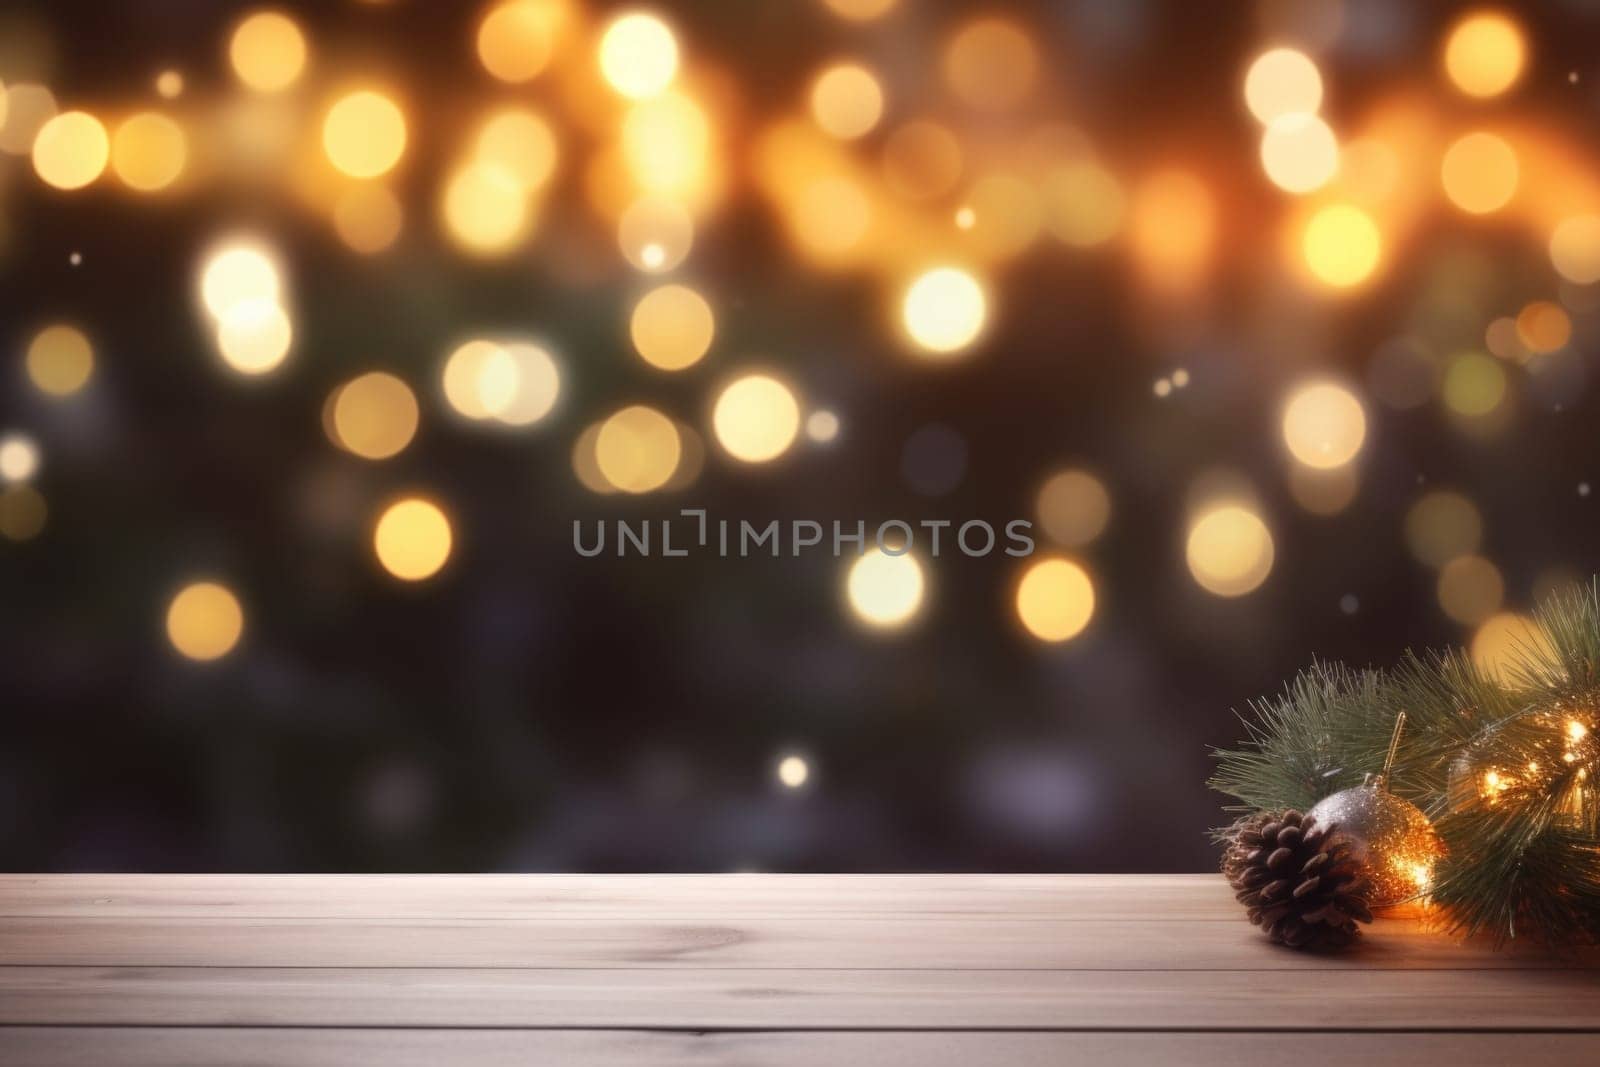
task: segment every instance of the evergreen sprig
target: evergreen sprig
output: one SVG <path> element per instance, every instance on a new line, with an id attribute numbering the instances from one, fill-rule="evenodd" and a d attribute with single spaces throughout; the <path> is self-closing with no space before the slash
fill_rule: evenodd
<path id="1" fill-rule="evenodd" d="M 1466 935 L 1487 933 L 1501 942 L 1522 936 L 1558 945 L 1600 942 L 1600 581 L 1548 600 L 1536 613 L 1531 634 L 1513 647 L 1494 674 L 1459 652 L 1408 654 L 1386 672 L 1317 662 L 1290 682 L 1279 697 L 1254 702 L 1243 720 L 1247 740 L 1242 748 L 1215 752 L 1220 764 L 1210 786 L 1240 801 L 1228 810 L 1307 809 L 1327 795 L 1354 786 L 1381 769 L 1396 719 L 1403 710 L 1407 720 L 1387 781 L 1388 787 L 1429 814 L 1447 851 L 1437 868 L 1431 895 L 1455 930 Z"/>

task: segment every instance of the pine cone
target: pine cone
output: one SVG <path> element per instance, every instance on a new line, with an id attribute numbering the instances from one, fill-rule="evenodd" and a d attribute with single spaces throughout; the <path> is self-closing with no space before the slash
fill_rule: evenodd
<path id="1" fill-rule="evenodd" d="M 1247 908 L 1251 922 L 1262 927 L 1273 942 L 1297 948 L 1332 948 L 1344 946 L 1359 936 L 1359 923 L 1371 922 L 1372 916 L 1365 899 L 1367 884 L 1347 838 L 1337 832 L 1337 825 L 1319 826 L 1314 819 L 1291 809 L 1280 813 L 1261 813 L 1238 820 L 1227 833 L 1222 868 L 1240 903 Z"/>

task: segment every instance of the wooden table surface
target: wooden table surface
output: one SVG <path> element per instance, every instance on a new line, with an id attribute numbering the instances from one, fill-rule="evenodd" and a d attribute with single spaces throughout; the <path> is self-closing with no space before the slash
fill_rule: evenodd
<path id="1" fill-rule="evenodd" d="M 1455 943 L 1406 918 L 1379 922 L 1359 951 L 1329 958 L 1274 949 L 1246 923 L 1219 876 L 781 876 L 298 876 L 0 875 L 0 1062 L 9 1065 L 427 1065 L 884 1065 L 888 1067 L 1175 1063 L 1532 1065 L 1600 1063 L 1600 961 Z"/>

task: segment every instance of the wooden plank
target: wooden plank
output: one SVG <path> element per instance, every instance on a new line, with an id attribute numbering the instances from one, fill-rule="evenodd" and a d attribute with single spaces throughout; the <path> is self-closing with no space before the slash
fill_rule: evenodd
<path id="1" fill-rule="evenodd" d="M 1465 1041 L 1456 1036 L 1402 1033 L 1364 1034 L 1027 1033 L 781 1032 L 754 1034 L 709 1034 L 613 1031 L 445 1030 L 304 1030 L 109 1028 L 98 1029 L 0 1028 L 0 1061 L 20 1067 L 75 1067 L 96 1062 L 126 1067 L 347 1067 L 352 1064 L 381 1063 L 386 1067 L 522 1067 L 541 1063 L 605 1067 L 958 1067 L 996 1063 L 1014 1067 L 1144 1067 L 1169 1064 L 1225 1064 L 1229 1067 L 1281 1067 L 1286 1063 L 1315 1067 L 1359 1063 L 1366 1067 L 1411 1067 L 1418 1062 L 1448 1061 L 1451 1067 L 1563 1067 L 1600 1060 L 1600 1035 L 1484 1034 Z"/>
<path id="2" fill-rule="evenodd" d="M 805 919 L 759 918 L 721 922 L 562 920 L 418 920 L 153 918 L 149 920 L 26 918 L 0 919 L 0 960 L 12 965 L 111 966 L 650 968 L 683 966 L 743 968 L 856 969 L 1233 969 L 1548 968 L 1559 963 L 1529 948 L 1501 953 L 1484 944 L 1456 944 L 1404 919 L 1386 922 L 1365 938 L 1361 950 L 1334 956 L 1298 953 L 1273 947 L 1241 918 L 1183 924 L 1125 921 L 1020 923 L 981 917 L 945 920 L 901 918 L 888 909 L 877 919 Z M 1594 966 L 1593 954 L 1565 965 Z"/>
<path id="3" fill-rule="evenodd" d="M 788 1027 L 912 1029 L 1213 1029 L 1600 1030 L 1600 978 L 1585 971 L 1333 971 L 1286 983 L 1282 975 L 1266 971 L 817 971 L 673 969 L 577 970 L 134 968 L 0 967 L 0 1024 L 353 1027 L 357 1026 L 779 1029 Z"/>
<path id="4" fill-rule="evenodd" d="M 885 914 L 942 917 L 984 915 L 997 919 L 1074 921 L 1124 920 L 1175 922 L 1236 917 L 1237 908 L 1225 883 L 1217 875 L 760 875 L 579 876 L 567 875 L 38 875 L 0 875 L 0 917 L 179 917 L 197 913 L 254 918 L 604 918 L 839 917 L 865 918 Z"/>

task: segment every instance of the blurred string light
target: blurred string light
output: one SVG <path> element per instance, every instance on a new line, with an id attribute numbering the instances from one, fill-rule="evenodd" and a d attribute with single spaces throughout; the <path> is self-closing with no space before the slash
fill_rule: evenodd
<path id="1" fill-rule="evenodd" d="M 888 13 L 897 6 L 899 0 L 823 0 L 827 8 L 836 14 L 847 19 L 862 21 L 877 19 Z"/>
<path id="2" fill-rule="evenodd" d="M 1285 405 L 1282 418 L 1282 431 L 1285 443 L 1294 459 L 1305 466 L 1317 469 L 1330 469 L 1348 465 L 1359 453 L 1366 438 L 1366 417 L 1359 399 L 1347 388 L 1332 382 L 1311 382 L 1296 388 Z"/>
<path id="3" fill-rule="evenodd" d="M 977 340 L 986 323 L 988 299 L 982 286 L 970 272 L 956 267 L 939 267 L 927 271 L 914 279 L 905 291 L 901 305 L 901 316 L 904 327 L 913 342 L 922 350 L 936 356 L 948 356 L 965 350 Z"/>
<path id="4" fill-rule="evenodd" d="M 1531 354 L 1547 354 L 1564 348 L 1572 337 L 1572 325 L 1570 317 L 1561 306 L 1550 301 L 1533 301 L 1526 305 L 1519 313 L 1514 321 L 1514 328 L 1517 341 Z"/>
<path id="5" fill-rule="evenodd" d="M 141 192 L 156 192 L 173 184 L 183 172 L 188 157 L 187 139 L 182 128 L 168 116 L 155 112 L 142 112 L 130 117 L 117 126 L 111 142 L 111 166 L 118 178 L 131 188 Z"/>
<path id="6" fill-rule="evenodd" d="M 1472 13 L 1457 22 L 1447 35 L 1444 53 L 1444 66 L 1450 81 L 1466 95 L 1481 98 L 1497 96 L 1511 88 L 1521 76 L 1526 62 L 1526 44 L 1521 28 L 1507 15 L 1493 11 Z"/>
<path id="7" fill-rule="evenodd" d="M 1133 190 L 1131 240 L 1133 256 L 1145 280 L 1158 292 L 1185 296 L 1202 284 L 1216 244 L 1217 210 L 1213 195 L 1196 175 L 1181 168 L 1164 168 L 1146 175 Z"/>
<path id="8" fill-rule="evenodd" d="M 532 207 L 525 188 L 510 170 L 496 163 L 476 160 L 458 169 L 447 181 L 442 199 L 442 211 L 447 232 L 460 248 L 471 253 L 489 255 L 507 253 L 523 240 L 532 226 Z"/>
<path id="9" fill-rule="evenodd" d="M 404 153 L 407 142 L 407 129 L 405 117 L 399 106 L 387 95 L 370 88 L 349 92 L 335 101 L 325 113 L 322 126 L 322 144 L 328 160 L 338 171 L 352 178 L 369 179 L 383 175 L 395 167 Z"/>
<path id="10" fill-rule="evenodd" d="M 1441 609 L 1451 619 L 1464 625 L 1474 625 L 1482 622 L 1498 611 L 1503 601 L 1504 583 L 1499 571 L 1491 561 L 1476 555 L 1461 555 L 1452 559 L 1441 568 L 1437 580 L 1436 592 Z"/>
<path id="11" fill-rule="evenodd" d="M 884 111 L 884 95 L 881 85 L 871 71 L 858 63 L 838 63 L 823 70 L 813 82 L 809 98 L 811 113 L 818 126 L 834 137 L 847 140 L 862 137 L 876 126 Z"/>
<path id="12" fill-rule="evenodd" d="M 629 12 L 616 17 L 603 32 L 599 50 L 600 69 L 605 80 L 615 91 L 628 98 L 638 100 L 656 96 L 668 88 L 676 77 L 679 61 L 679 47 L 673 31 L 658 16 L 643 12 Z"/>
<path id="13" fill-rule="evenodd" d="M 70 191 L 83 188 L 94 182 L 106 168 L 110 158 L 110 141 L 104 126 L 99 119 L 83 111 L 67 111 L 49 118 L 39 129 L 33 142 L 32 159 L 35 171 L 45 183 L 58 189 Z"/>
<path id="14" fill-rule="evenodd" d="M 216 581 L 205 580 L 188 583 L 170 601 L 166 615 L 165 626 L 168 639 L 176 651 L 187 659 L 204 662 L 222 659 L 238 645 L 244 631 L 244 613 L 238 597 L 228 586 Z"/>
<path id="15" fill-rule="evenodd" d="M 1481 515 L 1470 499 L 1453 490 L 1440 489 L 1428 492 L 1411 505 L 1404 520 L 1404 540 L 1413 557 L 1428 567 L 1440 568 L 1455 558 L 1477 552 L 1481 542 L 1483 530 Z"/>
<path id="16" fill-rule="evenodd" d="M 0 483 L 15 485 L 30 482 L 38 473 L 41 463 L 41 454 L 37 443 L 30 437 L 24 434 L 14 432 L 0 435 Z"/>
<path id="17" fill-rule="evenodd" d="M 1259 587 L 1270 574 L 1274 561 L 1274 542 L 1267 525 L 1253 507 L 1238 502 L 1222 502 L 1202 508 L 1191 521 L 1186 542 L 1186 557 L 1190 573 L 1201 587 L 1217 596 L 1234 597 L 1246 595 Z"/>
<path id="18" fill-rule="evenodd" d="M 32 485 L 18 485 L 0 489 L 0 535 L 11 541 L 20 543 L 32 540 L 41 534 L 46 524 L 48 509 L 44 497 Z"/>
<path id="19" fill-rule="evenodd" d="M 475 151 L 477 160 L 500 167 L 526 190 L 536 191 L 550 180 L 555 171 L 559 156 L 558 142 L 549 122 L 539 113 L 528 108 L 512 107 L 495 112 L 480 126 L 475 141 Z"/>
<path id="20" fill-rule="evenodd" d="M 414 439 L 419 423 L 419 409 L 414 393 L 404 381 L 386 372 L 370 372 L 354 379 L 337 388 L 330 398 L 332 436 L 335 444 L 356 455 L 373 460 L 387 459 L 401 452 Z"/>
<path id="21" fill-rule="evenodd" d="M 425 580 L 437 574 L 450 558 L 453 545 L 453 531 L 448 517 L 439 505 L 422 497 L 410 496 L 391 503 L 379 516 L 373 530 L 373 548 L 379 562 L 386 572 L 403 581 L 414 582 Z"/>
<path id="22" fill-rule="evenodd" d="M 1449 201 L 1470 214 L 1487 214 L 1503 208 L 1517 191 L 1519 167 L 1515 152 L 1500 136 L 1480 131 L 1465 135 L 1453 143 L 1444 155 L 1441 166 L 1441 182 Z"/>
<path id="23" fill-rule="evenodd" d="M 1289 48 L 1276 48 L 1260 54 L 1249 66 L 1244 83 L 1244 93 L 1247 105 L 1257 120 L 1265 126 L 1283 117 L 1315 114 L 1319 109 L 1323 94 L 1322 78 L 1314 62 L 1305 53 Z"/>
<path id="24" fill-rule="evenodd" d="M 1470 419 L 1486 417 L 1495 413 L 1506 399 L 1508 384 L 1506 372 L 1502 363 L 1482 352 L 1470 351 L 1459 354 L 1451 360 L 1446 370 L 1442 390 L 1442 397 L 1446 406 L 1453 414 Z"/>
<path id="25" fill-rule="evenodd" d="M 1382 238 L 1377 224 L 1368 213 L 1350 204 L 1336 203 L 1321 208 L 1312 215 L 1305 225 L 1302 234 L 1301 248 L 1305 263 L 1314 277 L 1329 286 L 1338 289 L 1352 288 L 1368 280 L 1377 269 L 1382 255 Z"/>
<path id="26" fill-rule="evenodd" d="M 286 14 L 276 11 L 260 11 L 247 16 L 236 27 L 231 37 L 228 50 L 230 62 L 237 77 L 249 88 L 259 92 L 278 92 L 291 86 L 301 77 L 307 62 L 307 47 L 304 35 L 297 24 Z"/>
<path id="27" fill-rule="evenodd" d="M 653 289 L 636 303 L 630 319 L 630 335 L 636 351 L 647 363 L 664 370 L 682 370 L 700 361 L 710 348 L 715 332 L 715 320 L 710 306 L 701 294 L 686 285 L 672 284 Z"/>
<path id="28" fill-rule="evenodd" d="M 501 81 L 518 84 L 532 80 L 547 68 L 555 54 L 560 37 L 570 16 L 565 0 L 509 0 L 490 8 L 479 24 L 476 40 L 477 54 L 486 71 Z"/>
<path id="29" fill-rule="evenodd" d="M 795 440 L 800 428 L 800 406 L 792 390 L 782 382 L 766 374 L 751 374 L 736 379 L 722 390 L 715 401 L 712 416 L 712 425 L 718 442 L 729 455 L 740 461 L 753 464 L 769 462 L 784 454 Z"/>
<path id="30" fill-rule="evenodd" d="M 677 201 L 660 196 L 644 196 L 633 201 L 622 214 L 618 223 L 618 244 L 625 258 L 636 269 L 649 273 L 672 271 L 686 259 L 694 239 L 694 221 L 690 213 Z"/>
<path id="31" fill-rule="evenodd" d="M 1036 47 L 1026 31 L 1005 18 L 983 15 L 963 25 L 950 39 L 944 51 L 942 68 L 945 80 L 957 97 L 970 106 L 986 110 L 1003 110 L 1016 106 L 1032 91 L 1037 75 L 1039 60 Z"/>
<path id="32" fill-rule="evenodd" d="M 966 163 L 959 139 L 946 127 L 928 119 L 916 119 L 896 128 L 884 142 L 881 164 L 885 184 L 897 194 L 911 200 L 929 200 L 945 194 L 959 181 Z"/>
<path id="33" fill-rule="evenodd" d="M 683 439 L 676 422 L 648 405 L 631 405 L 613 414 L 600 425 L 593 444 L 594 461 L 598 472 L 609 486 L 626 493 L 639 494 L 662 489 L 672 480 L 683 454 Z"/>
<path id="34" fill-rule="evenodd" d="M 1076 548 L 1086 546 L 1098 538 L 1109 523 L 1111 515 L 1111 497 L 1103 482 L 1091 472 L 1080 469 L 1067 469 L 1052 475 L 1041 485 L 1036 498 L 1036 511 L 1040 526 L 1048 537 L 1062 546 Z"/>
<path id="35" fill-rule="evenodd" d="M 545 347 L 530 342 L 474 339 L 457 346 L 446 358 L 441 375 L 446 402 L 458 414 L 475 421 L 490 421 L 513 427 L 530 426 L 544 419 L 554 408 L 561 392 L 561 374 L 554 358 Z"/>
<path id="36" fill-rule="evenodd" d="M 218 245 L 206 258 L 202 266 L 200 287 L 203 306 L 214 319 L 218 350 L 225 363 L 237 372 L 253 376 L 268 373 L 283 363 L 293 342 L 293 325 L 282 302 L 283 285 L 276 259 L 266 246 L 252 238 L 233 238 Z"/>
<path id="37" fill-rule="evenodd" d="M 1324 120 L 1314 114 L 1288 114 L 1272 120 L 1261 138 L 1260 153 L 1264 171 L 1273 183 L 1288 192 L 1299 194 L 1313 192 L 1329 183 L 1338 171 L 1340 158 L 1338 142 L 1332 130 Z"/>
<path id="38" fill-rule="evenodd" d="M 805 432 L 809 440 L 819 444 L 830 444 L 838 438 L 841 428 L 840 419 L 836 413 L 827 409 L 819 409 L 808 415 L 805 424 Z"/>
<path id="39" fill-rule="evenodd" d="M 1052 170 L 1041 183 L 1041 198 L 1045 224 L 1059 240 L 1074 247 L 1087 248 L 1103 244 L 1119 233 L 1126 211 L 1126 195 L 1119 180 L 1106 168 L 1093 160 L 1081 159 L 1069 162 Z"/>
<path id="40" fill-rule="evenodd" d="M 358 253 L 370 255 L 379 253 L 391 247 L 400 235 L 404 224 L 404 209 L 398 198 L 385 186 L 373 183 L 362 183 L 343 191 L 334 205 L 332 217 L 337 234 L 347 246 Z"/>
<path id="41" fill-rule="evenodd" d="M 1029 634 L 1042 641 L 1056 643 L 1068 641 L 1076 637 L 1088 626 L 1095 609 L 1095 591 L 1087 571 L 1076 562 L 1059 558 L 1049 558 L 1029 563 L 1016 589 L 1015 604 L 1018 618 Z"/>
<path id="42" fill-rule="evenodd" d="M 164 100 L 174 100 L 182 95 L 185 87 L 185 81 L 182 73 L 175 69 L 167 69 L 158 73 L 154 83 L 157 94 Z"/>
<path id="43" fill-rule="evenodd" d="M 789 790 L 797 790 L 806 785 L 811 776 L 810 766 L 805 758 L 796 754 L 787 754 L 778 761 L 775 773 L 780 784 Z"/>
<path id="44" fill-rule="evenodd" d="M 1469 654 L 1475 665 L 1489 676 L 1508 685 L 1517 680 L 1507 675 L 1507 666 L 1533 652 L 1549 649 L 1541 629 L 1531 617 L 1513 612 L 1503 612 L 1485 619 L 1476 629 L 1470 644 Z"/>
<path id="45" fill-rule="evenodd" d="M 45 86 L 29 82 L 21 82 L 8 85 L 5 92 L 6 110 L 5 122 L 0 127 L 0 150 L 13 155 L 27 155 L 32 152 L 38 132 L 58 111 L 57 102 L 52 92 Z"/>
<path id="46" fill-rule="evenodd" d="M 892 556 L 873 545 L 851 563 L 847 573 L 846 594 L 849 605 L 856 618 L 873 629 L 892 630 L 904 627 L 917 616 L 924 602 L 925 582 L 922 566 L 910 551 Z"/>
<path id="47" fill-rule="evenodd" d="M 1574 284 L 1585 285 L 1600 281 L 1600 215 L 1572 216 L 1563 220 L 1554 228 L 1549 243 L 1550 257 L 1555 268 L 1563 277 Z"/>
<path id="48" fill-rule="evenodd" d="M 68 397 L 81 391 L 89 382 L 94 370 L 94 353 L 91 343 L 80 329 L 66 324 L 53 324 L 38 331 L 29 343 L 25 357 L 25 366 L 30 382 L 41 392 L 52 397 Z"/>

